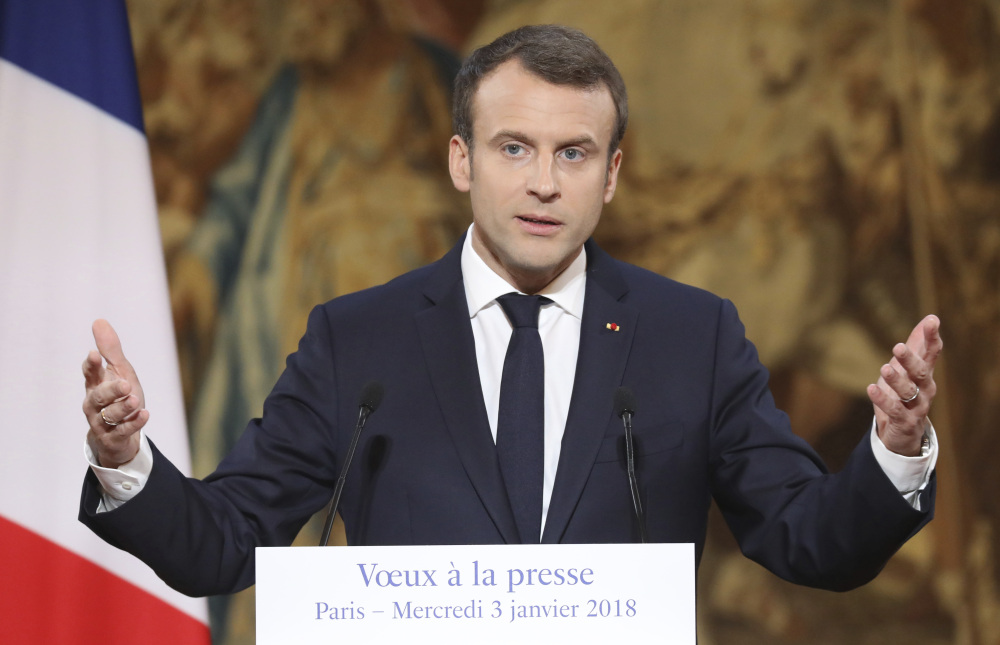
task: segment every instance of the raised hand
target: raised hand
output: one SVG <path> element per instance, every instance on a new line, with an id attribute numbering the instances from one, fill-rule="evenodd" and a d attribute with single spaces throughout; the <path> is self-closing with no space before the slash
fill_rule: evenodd
<path id="1" fill-rule="evenodd" d="M 106 320 L 99 319 L 94 322 L 92 328 L 97 350 L 91 350 L 83 364 L 86 393 L 82 408 L 89 424 L 87 440 L 101 466 L 115 468 L 132 460 L 139 450 L 140 436 L 138 432 L 149 420 L 149 412 L 144 407 L 143 391 L 135 372 L 123 353 L 118 335 Z"/>
<path id="2" fill-rule="evenodd" d="M 882 366 L 878 382 L 868 386 L 867 393 L 874 406 L 878 433 L 884 445 L 891 451 L 908 456 L 919 455 L 928 415 L 937 387 L 933 377 L 934 367 L 944 344 L 939 334 L 940 322 L 935 315 L 928 315 L 912 330 L 905 344 L 900 342 L 893 349 L 893 357 L 890 362 Z"/>

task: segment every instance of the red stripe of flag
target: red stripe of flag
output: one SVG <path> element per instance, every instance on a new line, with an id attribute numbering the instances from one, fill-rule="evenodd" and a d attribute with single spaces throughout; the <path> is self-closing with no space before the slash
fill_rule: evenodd
<path id="1" fill-rule="evenodd" d="M 80 645 L 110 645 L 142 643 L 146 645 L 204 645 L 210 642 L 208 627 L 196 619 L 88 560 L 19 525 L 0 517 L 0 642 L 10 645 L 61 645 L 65 643 Z"/>

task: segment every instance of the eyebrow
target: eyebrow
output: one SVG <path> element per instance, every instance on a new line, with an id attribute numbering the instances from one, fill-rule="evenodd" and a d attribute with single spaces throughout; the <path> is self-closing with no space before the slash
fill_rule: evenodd
<path id="1" fill-rule="evenodd" d="M 520 141 L 534 147 L 538 144 L 534 139 L 525 133 L 511 130 L 501 130 L 494 135 L 488 142 L 489 146 L 494 146 L 506 139 L 512 139 Z M 583 135 L 560 142 L 557 146 L 558 150 L 568 147 L 577 146 L 596 149 L 598 146 L 597 142 L 589 135 Z"/>

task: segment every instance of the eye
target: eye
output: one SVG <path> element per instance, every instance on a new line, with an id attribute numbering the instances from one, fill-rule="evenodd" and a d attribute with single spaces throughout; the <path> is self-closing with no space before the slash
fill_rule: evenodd
<path id="1" fill-rule="evenodd" d="M 523 153 L 524 149 L 520 144 L 512 143 L 508 143 L 503 146 L 503 151 L 507 154 L 513 156 L 517 156 Z"/>
<path id="2" fill-rule="evenodd" d="M 563 155 L 567 160 L 571 161 L 575 161 L 582 160 L 584 156 L 584 152 L 577 148 L 569 148 L 564 151 Z"/>

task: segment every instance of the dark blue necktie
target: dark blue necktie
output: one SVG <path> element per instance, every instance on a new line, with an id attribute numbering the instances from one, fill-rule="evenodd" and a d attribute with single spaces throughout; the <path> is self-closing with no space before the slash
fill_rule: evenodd
<path id="1" fill-rule="evenodd" d="M 544 354 L 538 328 L 539 306 L 552 301 L 545 297 L 510 293 L 497 298 L 513 327 L 503 366 L 497 426 L 497 448 L 501 470 L 522 543 L 536 543 L 540 542 L 544 461 Z"/>

